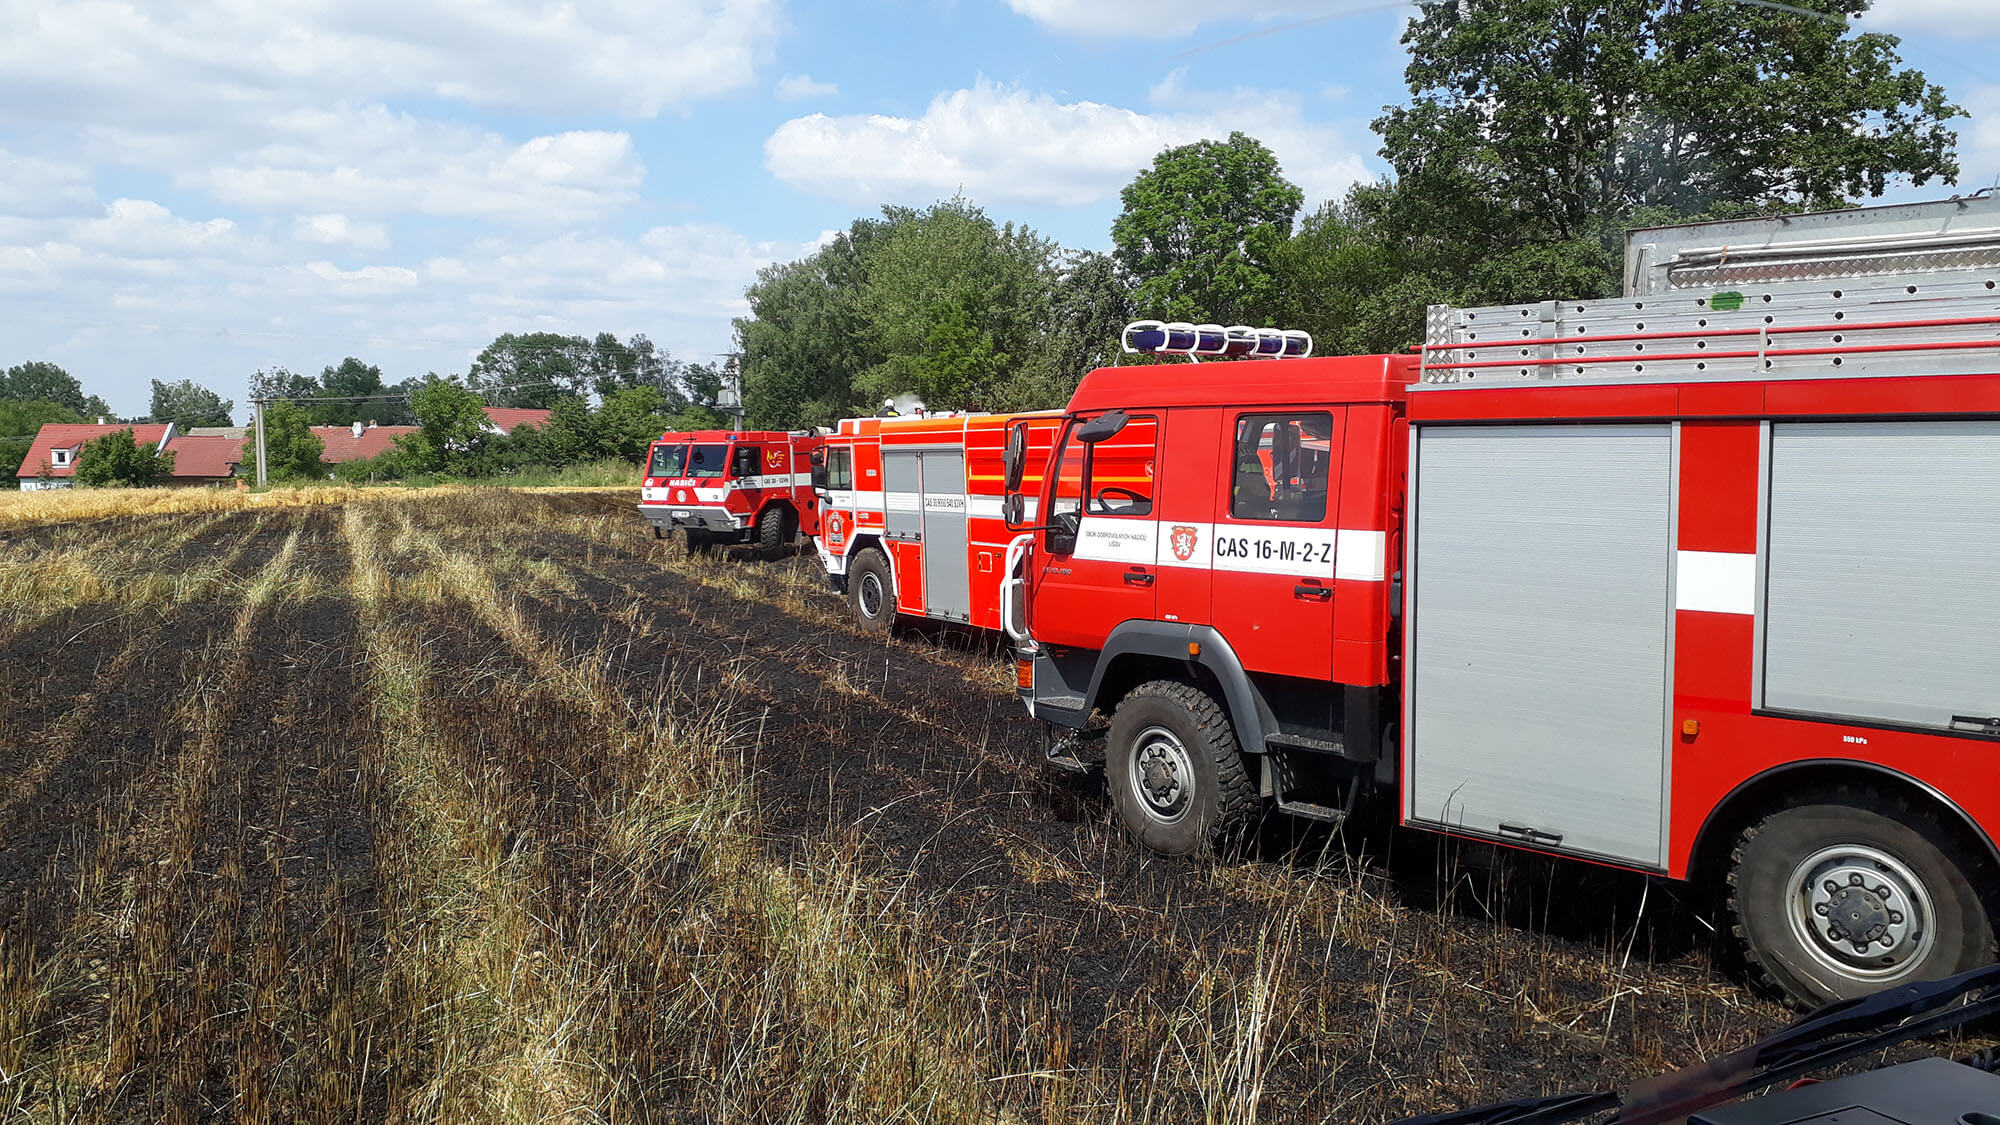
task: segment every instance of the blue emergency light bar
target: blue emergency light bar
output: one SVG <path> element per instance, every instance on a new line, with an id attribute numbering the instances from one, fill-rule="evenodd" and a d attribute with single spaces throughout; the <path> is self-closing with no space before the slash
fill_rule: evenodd
<path id="1" fill-rule="evenodd" d="M 1284 330 L 1246 326 L 1197 325 L 1188 323 L 1147 320 L 1130 323 L 1122 333 L 1122 350 L 1128 354 L 1187 354 L 1195 357 L 1242 358 L 1303 358 L 1311 355 L 1312 343 L 1310 334 L 1300 330 Z"/>

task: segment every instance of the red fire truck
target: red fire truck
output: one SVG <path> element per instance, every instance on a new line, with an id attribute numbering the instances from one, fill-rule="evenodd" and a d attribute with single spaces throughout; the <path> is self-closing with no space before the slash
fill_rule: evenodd
<path id="1" fill-rule="evenodd" d="M 1009 572 L 1009 550 L 1018 537 L 1002 523 L 1002 446 L 1011 425 L 1021 437 L 1028 485 L 1037 484 L 1061 418 L 1058 411 L 1035 414 L 952 414 L 844 420 L 826 440 L 814 478 L 822 498 L 822 517 L 815 543 L 833 588 L 846 594 L 857 621 L 871 631 L 888 631 L 897 614 L 963 623 L 986 629 L 1002 627 L 1001 579 Z"/>
<path id="2" fill-rule="evenodd" d="M 1404 824 L 1722 887 L 1754 966 L 1797 1001 L 1811 1003 L 1947 974 L 1993 959 L 2000 805 L 2000 277 L 2000 204 L 1977 200 L 1635 232 L 1627 298 L 1474 309 L 1435 308 L 1422 354 L 1095 370 L 1070 401 L 1034 520 L 1011 488 L 1006 515 L 1035 538 L 1007 582 L 1027 592 L 1018 681 L 1029 710 L 1055 732 L 1050 761 L 1082 769 L 1101 753 L 1110 800 L 1137 839 L 1167 854 L 1223 847 L 1267 808 L 1338 821 L 1370 790 L 1395 797 Z M 1128 347 L 1161 352 L 1186 343 L 1156 324 L 1128 331 Z"/>
<path id="3" fill-rule="evenodd" d="M 818 531 L 818 500 L 812 488 L 810 459 L 823 440 L 806 432 L 742 431 L 667 432 L 651 444 L 638 509 L 660 538 L 674 530 L 684 530 L 689 551 L 702 551 L 715 544 L 754 543 L 769 557 L 775 557 L 800 534 L 813 535 Z"/>

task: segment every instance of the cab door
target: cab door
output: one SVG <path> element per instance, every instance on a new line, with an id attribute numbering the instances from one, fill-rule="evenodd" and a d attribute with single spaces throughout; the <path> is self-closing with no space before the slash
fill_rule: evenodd
<path id="1" fill-rule="evenodd" d="M 1153 620 L 1156 612 L 1157 552 L 1157 460 L 1162 427 L 1158 415 L 1136 414 L 1114 436 L 1090 445 L 1076 439 L 1077 428 L 1089 418 L 1072 420 L 1060 445 L 1045 523 L 1056 524 L 1065 516 L 1074 516 L 1075 535 L 1053 530 L 1043 531 L 1033 603 L 1035 639 L 1051 645 L 1100 649 L 1113 627 L 1127 620 Z"/>
<path id="2" fill-rule="evenodd" d="M 1346 418 L 1345 407 L 1235 412 L 1225 432 L 1222 470 L 1226 475 L 1210 547 L 1214 622 L 1248 671 L 1327 680 L 1333 669 L 1334 606 L 1340 473 Z"/>

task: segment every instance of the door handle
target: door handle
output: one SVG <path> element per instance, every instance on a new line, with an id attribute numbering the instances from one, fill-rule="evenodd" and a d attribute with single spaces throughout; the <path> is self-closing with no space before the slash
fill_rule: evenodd
<path id="1" fill-rule="evenodd" d="M 1155 580 L 1153 575 L 1142 570 L 1128 570 L 1123 577 L 1125 584 L 1136 586 L 1152 586 Z"/>
<path id="2" fill-rule="evenodd" d="M 1304 600 L 1329 601 L 1332 596 L 1332 589 L 1324 586 L 1304 584 L 1299 584 L 1294 587 L 1295 597 Z"/>

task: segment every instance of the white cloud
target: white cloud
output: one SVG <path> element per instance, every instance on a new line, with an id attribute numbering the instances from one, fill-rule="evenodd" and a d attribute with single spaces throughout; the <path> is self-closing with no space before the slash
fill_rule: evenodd
<path id="1" fill-rule="evenodd" d="M 223 202 L 268 209 L 467 216 L 530 224 L 571 222 L 602 216 L 636 199 L 644 171 L 627 133 L 570 132 L 514 144 L 493 133 L 461 125 L 421 120 L 377 107 L 302 110 L 286 115 L 278 124 L 286 138 L 175 178 L 178 185 L 202 189 Z"/>
<path id="2" fill-rule="evenodd" d="M 389 246 L 390 241 L 386 226 L 382 224 L 350 221 L 346 215 L 337 213 L 298 216 L 294 224 L 293 236 L 296 241 L 314 244 L 352 247 L 365 250 L 382 250 Z"/>
<path id="3" fill-rule="evenodd" d="M 1950 39 L 1987 35 L 2000 35 L 2000 4 L 1990 0 L 1876 0 L 1872 9 L 1855 20 L 1858 27 L 1869 30 L 1938 35 Z"/>
<path id="4" fill-rule="evenodd" d="M 301 267 L 304 272 L 329 284 L 336 293 L 346 296 L 391 294 L 413 289 L 421 283 L 416 271 L 403 267 L 370 266 L 352 270 L 342 270 L 325 261 L 311 261 Z"/>
<path id="5" fill-rule="evenodd" d="M 2000 183 L 2000 85 L 1989 85 L 1973 89 L 1961 101 L 1971 117 L 1970 121 L 1959 125 L 1961 174 L 1959 190 L 1972 190 Z"/>
<path id="6" fill-rule="evenodd" d="M 748 86 L 772 51 L 779 29 L 780 0 L 613 0 L 587 4 L 554 4 L 531 0 L 457 0 L 415 5 L 387 0 L 272 0 L 251 4 L 227 0 L 156 6 L 116 0 L 11 0 L 0 7 L 0 94 L 36 90 L 65 97 L 47 103 L 51 113 L 82 121 L 102 120 L 106 109 L 119 113 L 123 124 L 167 120 L 189 103 L 223 109 L 242 99 L 281 93 L 319 98 L 435 97 L 493 108 L 649 115 Z M 148 90 L 149 99 L 128 98 L 132 89 Z"/>
<path id="7" fill-rule="evenodd" d="M 858 204 L 933 199 L 961 190 L 982 203 L 1067 206 L 1090 203 L 1115 194 L 1163 148 L 1242 130 L 1270 145 L 1290 177 L 1314 200 L 1331 198 L 1368 173 L 1358 151 L 1333 128 L 1306 120 L 1295 94 L 1248 90 L 1214 93 L 1185 90 L 1176 75 L 1153 91 L 1154 104 L 1170 111 L 1148 114 L 1092 102 L 1059 103 L 1051 95 L 997 85 L 982 78 L 973 87 L 939 95 L 921 117 L 808 115 L 782 124 L 765 142 L 766 168 L 800 189 Z"/>
<path id="8" fill-rule="evenodd" d="M 802 100 L 835 95 L 840 91 L 836 84 L 816 81 L 809 74 L 791 75 L 787 74 L 779 81 L 774 91 L 774 97 L 782 101 Z"/>
<path id="9" fill-rule="evenodd" d="M 76 240 L 87 244 L 111 248 L 121 255 L 149 255 L 180 256 L 216 252 L 236 228 L 232 221 L 220 217 L 202 222 L 178 218 L 157 202 L 121 198 L 106 207 L 104 216 L 78 225 L 73 233 Z"/>
<path id="10" fill-rule="evenodd" d="M 1332 5 L 1326 0 L 1007 0 L 1010 9 L 1040 24 L 1067 33 L 1081 35 L 1144 38 L 1168 38 L 1188 34 L 1204 24 L 1228 21 L 1255 21 L 1286 17 L 1301 19 L 1327 16 Z M 1357 10 L 1375 10 L 1386 5 L 1349 2 Z"/>
<path id="11" fill-rule="evenodd" d="M 72 215 L 95 209 L 97 201 L 92 190 L 89 170 L 80 163 L 27 156 L 0 148 L 0 215 L 34 217 Z"/>

